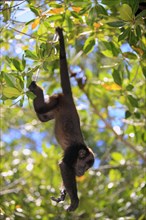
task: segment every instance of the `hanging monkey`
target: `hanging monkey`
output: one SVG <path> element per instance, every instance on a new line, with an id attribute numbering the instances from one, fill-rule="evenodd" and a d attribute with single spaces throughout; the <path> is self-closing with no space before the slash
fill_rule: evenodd
<path id="1" fill-rule="evenodd" d="M 33 101 L 34 109 L 40 121 L 45 122 L 50 120 L 55 119 L 55 135 L 57 140 L 61 146 L 64 152 L 63 158 L 59 165 L 63 182 L 64 188 L 61 192 L 60 197 L 56 199 L 57 198 L 52 197 L 52 200 L 59 202 L 65 200 L 66 192 L 70 196 L 71 203 L 67 210 L 70 211 L 74 211 L 78 207 L 79 201 L 77 193 L 76 176 L 80 177 L 93 165 L 94 161 L 94 155 L 91 149 L 85 144 L 81 130 L 79 117 L 74 103 L 71 88 L 68 71 L 68 69 L 65 48 L 64 42 L 63 31 L 60 27 L 56 27 L 56 31 L 59 36 L 60 55 L 60 70 L 62 93 L 50 96 L 47 101 L 44 99 L 43 90 L 37 85 L 35 81 L 32 81 L 29 87 L 30 91 L 34 93 L 36 97 L 35 97 Z"/>

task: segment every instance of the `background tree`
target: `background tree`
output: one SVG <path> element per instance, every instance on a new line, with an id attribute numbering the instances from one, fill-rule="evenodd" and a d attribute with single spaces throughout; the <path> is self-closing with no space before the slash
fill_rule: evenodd
<path id="1" fill-rule="evenodd" d="M 144 166 L 146 161 L 145 150 L 146 135 L 145 130 L 145 116 L 146 103 L 145 99 L 146 57 L 146 24 L 145 19 L 146 15 L 145 2 L 136 0 L 119 0 L 71 1 L 55 1 L 39 0 L 27 1 L 1 1 L 1 27 L 0 31 L 1 53 L 1 131 L 1 219 L 40 219 L 44 220 L 53 219 L 102 219 L 145 219 L 146 215 L 144 196 L 145 189 L 144 172 Z M 58 195 L 58 185 L 61 180 L 57 164 L 61 156 L 61 151 L 54 138 L 53 121 L 43 124 L 38 121 L 32 108 L 32 95 L 27 88 L 32 78 L 38 78 L 37 82 L 44 87 L 45 93 L 60 92 L 58 53 L 58 42 L 54 36 L 56 26 L 63 26 L 65 33 L 67 54 L 74 98 L 81 118 L 82 128 L 87 143 L 96 152 L 96 161 L 94 167 L 84 176 L 78 179 L 80 205 L 77 211 L 73 213 L 64 212 L 63 208 L 68 202 L 57 205 L 50 200 L 51 195 Z"/>

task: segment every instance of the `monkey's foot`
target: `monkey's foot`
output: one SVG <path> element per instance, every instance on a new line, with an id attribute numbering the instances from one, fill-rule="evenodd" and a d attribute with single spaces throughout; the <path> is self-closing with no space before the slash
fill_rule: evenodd
<path id="1" fill-rule="evenodd" d="M 72 201 L 71 200 L 71 204 L 67 209 L 67 211 L 72 212 L 70 211 L 75 211 L 77 208 L 79 204 L 79 199 L 78 198 L 76 199 Z"/>
<path id="2" fill-rule="evenodd" d="M 60 196 L 59 198 L 51 197 L 51 201 L 52 200 L 58 203 L 61 202 L 63 202 L 65 200 L 66 194 L 66 190 L 64 188 L 62 191 L 61 189 Z"/>

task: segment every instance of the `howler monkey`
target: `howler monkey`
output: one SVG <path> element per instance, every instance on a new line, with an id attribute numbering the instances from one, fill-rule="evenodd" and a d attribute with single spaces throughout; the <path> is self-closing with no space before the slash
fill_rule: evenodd
<path id="1" fill-rule="evenodd" d="M 63 180 L 64 187 L 59 198 L 51 198 L 57 202 L 64 201 L 67 192 L 69 195 L 71 202 L 70 206 L 68 207 L 68 211 L 74 211 L 78 207 L 79 199 L 78 200 L 76 181 L 75 176 L 81 176 L 93 165 L 94 161 L 94 155 L 91 149 L 87 147 L 84 141 L 82 133 L 80 127 L 80 123 L 79 118 L 73 99 L 69 77 L 68 70 L 65 48 L 64 41 L 63 32 L 61 28 L 57 27 L 56 31 L 59 36 L 60 54 L 60 70 L 62 93 L 50 96 L 47 101 L 44 99 L 43 90 L 37 85 L 35 81 L 32 81 L 29 87 L 30 91 L 34 93 L 36 97 L 34 98 L 33 103 L 35 111 L 40 121 L 45 122 L 50 120 L 55 119 L 55 135 L 64 152 L 63 158 L 59 165 L 61 171 L 61 175 Z"/>

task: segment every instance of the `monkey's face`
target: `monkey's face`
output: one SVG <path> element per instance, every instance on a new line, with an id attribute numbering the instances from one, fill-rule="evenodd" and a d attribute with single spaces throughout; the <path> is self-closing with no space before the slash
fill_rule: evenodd
<path id="1" fill-rule="evenodd" d="M 80 176 L 79 177 L 83 175 L 84 175 L 84 174 L 89 168 L 93 166 L 94 160 L 94 155 L 90 148 L 87 148 L 87 150 L 83 149 L 80 150 L 78 156 L 78 157 L 75 164 L 74 169 L 75 167 L 75 172 L 76 176 Z"/>

